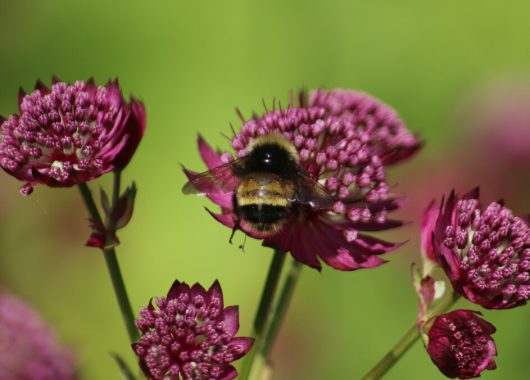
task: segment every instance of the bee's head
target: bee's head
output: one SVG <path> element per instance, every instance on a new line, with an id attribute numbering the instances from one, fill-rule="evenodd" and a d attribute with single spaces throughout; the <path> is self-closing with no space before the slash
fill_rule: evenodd
<path id="1" fill-rule="evenodd" d="M 279 134 L 269 134 L 255 138 L 248 149 L 248 158 L 246 166 L 249 171 L 265 171 L 280 174 L 285 174 L 291 168 L 298 163 L 298 155 L 296 149 L 286 138 Z"/>
<path id="2" fill-rule="evenodd" d="M 292 167 L 296 162 L 294 158 L 287 149 L 286 149 L 281 145 L 274 142 L 265 142 L 254 145 L 248 155 L 246 166 L 247 170 L 254 172 L 269 172 L 281 175 L 282 174 L 286 174 L 286 170 Z"/>

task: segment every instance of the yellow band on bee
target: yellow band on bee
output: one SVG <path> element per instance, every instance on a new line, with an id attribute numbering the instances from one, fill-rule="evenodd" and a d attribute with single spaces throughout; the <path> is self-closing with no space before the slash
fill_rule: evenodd
<path id="1" fill-rule="evenodd" d="M 238 206 L 259 205 L 266 205 L 284 207 L 288 206 L 288 201 L 284 197 L 274 196 L 269 197 L 257 196 L 243 196 L 238 198 Z"/>

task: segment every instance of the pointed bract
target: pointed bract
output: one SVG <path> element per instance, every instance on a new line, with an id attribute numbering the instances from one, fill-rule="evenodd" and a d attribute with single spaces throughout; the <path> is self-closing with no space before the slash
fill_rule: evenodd
<path id="1" fill-rule="evenodd" d="M 111 218 L 111 223 L 115 230 L 121 229 L 127 225 L 131 220 L 134 208 L 134 204 L 137 191 L 134 181 L 133 184 L 125 190 L 123 194 L 119 198 L 117 204 L 112 211 Z"/>
<path id="2" fill-rule="evenodd" d="M 111 207 L 109 198 L 107 194 L 103 188 L 100 188 L 100 203 L 103 210 L 107 218 L 108 216 L 109 218 L 111 211 Z"/>
<path id="3" fill-rule="evenodd" d="M 106 245 L 106 232 L 105 228 L 101 222 L 91 219 L 89 221 L 92 232 L 89 238 L 85 244 L 87 246 L 97 248 L 104 249 Z"/>
<path id="4" fill-rule="evenodd" d="M 418 315 L 418 319 L 419 327 L 425 322 L 427 322 L 423 320 L 428 313 L 430 309 L 431 304 L 434 299 L 435 293 L 435 281 L 431 276 L 427 276 L 422 279 L 420 273 L 420 278 L 418 286 L 416 290 L 419 301 Z"/>
<path id="5" fill-rule="evenodd" d="M 434 263 L 439 264 L 436 255 L 434 254 L 433 241 L 432 242 L 436 222 L 438 218 L 439 212 L 439 207 L 433 199 L 430 203 L 424 212 L 421 225 L 421 251 L 424 259 L 432 261 Z"/>

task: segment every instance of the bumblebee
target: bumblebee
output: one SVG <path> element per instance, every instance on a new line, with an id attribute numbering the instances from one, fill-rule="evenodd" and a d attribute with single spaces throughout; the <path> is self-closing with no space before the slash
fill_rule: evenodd
<path id="1" fill-rule="evenodd" d="M 185 194 L 193 193 L 203 195 L 214 193 L 231 193 L 234 212 L 237 218 L 232 233 L 231 240 L 236 230 L 243 226 L 255 235 L 262 237 L 274 235 L 283 229 L 292 216 L 297 217 L 304 207 L 309 207 L 313 210 L 328 209 L 333 205 L 333 199 L 322 185 L 310 178 L 308 174 L 299 164 L 299 157 L 296 149 L 289 141 L 279 134 L 267 134 L 254 139 L 247 149 L 247 154 L 230 162 L 194 176 L 190 181 L 185 184 L 182 190 Z"/>

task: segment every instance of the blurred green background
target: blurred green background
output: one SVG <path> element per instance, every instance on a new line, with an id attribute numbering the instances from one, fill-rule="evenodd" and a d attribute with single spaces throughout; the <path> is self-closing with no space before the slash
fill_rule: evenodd
<path id="1" fill-rule="evenodd" d="M 526 1 L 487 2 L 478 0 L 433 2 L 417 1 L 224 1 L 21 1 L 0 1 L 0 115 L 16 112 L 18 86 L 30 90 L 38 77 L 47 83 L 53 73 L 68 81 L 94 76 L 99 84 L 118 75 L 124 91 L 144 100 L 148 116 L 147 133 L 124 176 L 124 182 L 136 181 L 139 189 L 134 219 L 120 235 L 119 257 L 134 308 L 146 305 L 150 297 L 164 294 L 174 279 L 208 285 L 217 277 L 222 283 L 227 304 L 240 304 L 242 334 L 248 333 L 271 255 L 259 242 L 248 241 L 245 254 L 228 243 L 229 231 L 209 217 L 202 207 L 209 202 L 180 194 L 184 178 L 178 163 L 203 170 L 195 145 L 196 134 L 200 132 L 214 145 L 229 148 L 221 133 L 229 133 L 229 122 L 240 125 L 233 108 L 239 106 L 245 115 L 262 110 L 261 100 L 287 99 L 288 90 L 324 86 L 360 89 L 379 97 L 397 109 L 412 131 L 419 133 L 427 145 L 417 158 L 389 171 L 390 181 L 411 198 L 400 215 L 413 223 L 391 234 L 394 238 L 411 242 L 390 256 L 391 263 L 373 270 L 344 273 L 325 268 L 322 273 L 305 268 L 274 356 L 275 380 L 304 379 L 355 379 L 361 377 L 415 321 L 417 304 L 409 279 L 409 263 L 419 259 L 418 243 L 420 210 L 432 199 L 456 187 L 462 191 L 481 183 L 487 201 L 503 195 L 516 213 L 529 212 L 528 171 L 511 165 L 498 167 L 500 152 L 478 157 L 476 130 L 467 130 L 468 100 L 491 82 L 507 76 L 516 81 L 530 73 L 529 25 L 530 3 Z M 119 379 L 119 372 L 109 353 L 116 352 L 134 364 L 101 253 L 83 246 L 89 232 L 84 208 L 76 189 L 48 189 L 40 186 L 27 199 L 18 195 L 19 182 L 5 174 L 0 176 L 0 284 L 35 304 L 55 327 L 62 340 L 76 349 L 83 379 Z M 497 328 L 498 370 L 482 374 L 485 379 L 527 379 L 530 368 L 528 351 L 530 306 L 502 312 L 483 312 Z M 385 378 L 392 379 L 444 379 L 418 342 Z M 93 189 L 110 184 L 106 177 L 91 184 Z M 477 308 L 462 301 L 461 307 Z"/>

